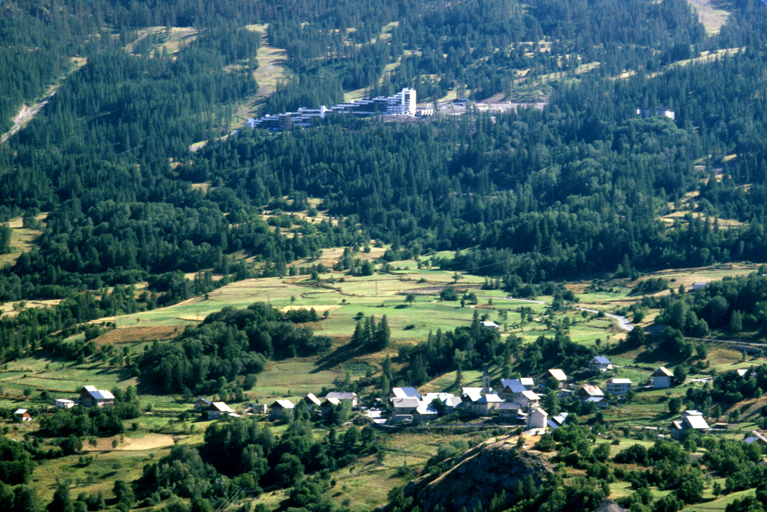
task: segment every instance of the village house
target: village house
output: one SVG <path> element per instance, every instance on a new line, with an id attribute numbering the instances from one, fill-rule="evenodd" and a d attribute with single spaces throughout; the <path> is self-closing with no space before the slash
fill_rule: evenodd
<path id="1" fill-rule="evenodd" d="M 563 370 L 559 369 L 549 369 L 548 372 L 551 378 L 555 379 L 557 381 L 560 388 L 566 383 L 567 377 Z"/>
<path id="2" fill-rule="evenodd" d="M 393 410 L 392 417 L 392 423 L 399 423 L 413 420 L 413 415 L 421 403 L 417 398 L 393 398 L 392 403 Z"/>
<path id="3" fill-rule="evenodd" d="M 340 400 L 347 400 L 351 402 L 352 407 L 357 407 L 357 394 L 354 392 L 330 392 L 326 394 L 325 399 L 334 398 Z"/>
<path id="4" fill-rule="evenodd" d="M 490 415 L 504 400 L 496 394 L 489 393 L 484 395 L 478 400 L 472 403 L 472 412 L 477 415 L 482 416 Z"/>
<path id="5" fill-rule="evenodd" d="M 212 404 L 212 402 L 202 397 L 199 397 L 195 403 L 194 408 L 195 412 L 199 412 L 206 411 L 209 409 Z"/>
<path id="6" fill-rule="evenodd" d="M 632 381 L 627 378 L 611 378 L 606 385 L 606 391 L 611 394 L 616 396 L 620 395 L 624 395 L 628 393 L 631 389 L 632 385 Z"/>
<path id="7" fill-rule="evenodd" d="M 527 429 L 538 429 L 545 430 L 547 426 L 548 414 L 544 409 L 537 408 L 528 414 L 527 421 Z"/>
<path id="8" fill-rule="evenodd" d="M 514 401 L 522 393 L 529 390 L 526 386 L 522 384 L 521 379 L 501 379 L 500 384 L 500 390 L 497 395 L 506 401 Z"/>
<path id="9" fill-rule="evenodd" d="M 653 386 L 655 389 L 664 388 L 670 388 L 673 381 L 673 373 L 668 370 L 664 367 L 660 367 L 651 375 L 653 382 Z"/>
<path id="10" fill-rule="evenodd" d="M 558 415 L 548 419 L 547 424 L 550 428 L 555 429 L 566 425 L 566 421 L 568 414 L 567 412 L 563 412 Z"/>
<path id="11" fill-rule="evenodd" d="M 457 397 L 452 395 L 443 400 L 445 408 L 445 414 L 449 414 L 455 411 L 459 407 L 461 406 L 462 402 L 461 397 Z"/>
<path id="12" fill-rule="evenodd" d="M 763 446 L 767 446 L 767 437 L 756 430 L 752 430 L 750 435 L 744 439 L 744 443 L 749 444 L 755 443 L 759 444 Z"/>
<path id="13" fill-rule="evenodd" d="M 419 400 L 422 398 L 416 388 L 412 387 L 396 387 L 392 388 L 388 395 L 390 401 L 396 398 L 415 398 Z"/>
<path id="14" fill-rule="evenodd" d="M 523 408 L 528 409 L 532 409 L 538 407 L 540 399 L 540 396 L 535 393 L 531 391 L 524 391 L 513 401 L 517 403 Z"/>
<path id="15" fill-rule="evenodd" d="M 520 404 L 512 402 L 501 402 L 497 408 L 498 412 L 500 421 L 504 423 L 513 423 L 519 420 L 518 416 L 520 412 Z"/>
<path id="16" fill-rule="evenodd" d="M 484 327 L 489 329 L 496 330 L 500 329 L 499 325 L 492 321 L 483 321 L 481 322 Z"/>
<path id="17" fill-rule="evenodd" d="M 32 420 L 32 416 L 29 410 L 25 409 L 19 409 L 14 412 L 14 417 L 18 418 L 22 421 L 30 421 Z"/>
<path id="18" fill-rule="evenodd" d="M 462 393 L 461 397 L 463 398 L 464 402 L 473 403 L 480 399 L 482 395 L 482 391 L 481 388 L 471 387 L 462 387 Z"/>
<path id="19" fill-rule="evenodd" d="M 308 393 L 303 399 L 307 406 L 307 409 L 311 412 L 321 407 L 321 401 L 312 393 Z"/>
<path id="20" fill-rule="evenodd" d="M 68 409 L 74 407 L 75 403 L 73 400 L 65 399 L 55 399 L 55 408 L 62 409 Z"/>
<path id="21" fill-rule="evenodd" d="M 293 403 L 286 399 L 278 399 L 270 405 L 269 409 L 270 409 L 269 419 L 278 419 L 283 412 L 284 411 L 288 411 L 292 412 L 295 407 Z"/>
<path id="22" fill-rule="evenodd" d="M 589 370 L 593 372 L 600 371 L 605 371 L 613 368 L 614 365 L 612 363 L 607 357 L 603 356 L 594 356 L 589 360 L 588 365 Z"/>
<path id="23" fill-rule="evenodd" d="M 609 403 L 607 399 L 603 397 L 590 397 L 583 400 L 583 403 L 594 403 L 599 409 L 603 409 L 609 406 Z"/>
<path id="24" fill-rule="evenodd" d="M 423 424 L 438 417 L 438 410 L 428 403 L 421 402 L 414 412 L 412 416 L 413 422 L 419 425 Z"/>
<path id="25" fill-rule="evenodd" d="M 222 416 L 227 416 L 234 415 L 235 411 L 231 409 L 228 405 L 223 402 L 213 402 L 209 405 L 207 416 L 209 420 L 218 418 Z"/>
<path id="26" fill-rule="evenodd" d="M 673 421 L 671 425 L 671 435 L 673 439 L 680 439 L 685 431 L 691 429 L 701 432 L 704 432 L 710 429 L 710 428 L 700 412 L 696 410 L 687 410 L 681 413 L 681 420 Z"/>
<path id="27" fill-rule="evenodd" d="M 80 397 L 80 403 L 86 407 L 103 407 L 109 405 L 114 405 L 114 397 L 111 392 L 104 390 L 98 390 L 93 386 L 87 385 L 81 390 Z"/>
<path id="28" fill-rule="evenodd" d="M 589 398 L 600 397 L 604 397 L 604 393 L 598 386 L 585 384 L 578 390 L 578 396 L 584 401 Z"/>

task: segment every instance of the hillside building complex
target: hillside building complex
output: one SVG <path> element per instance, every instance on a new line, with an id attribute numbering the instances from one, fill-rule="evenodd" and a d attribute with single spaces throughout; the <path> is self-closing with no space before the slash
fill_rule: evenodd
<path id="1" fill-rule="evenodd" d="M 406 88 L 393 96 L 365 99 L 339 104 L 329 108 L 323 105 L 319 109 L 299 108 L 297 112 L 291 112 L 274 115 L 267 115 L 257 119 L 249 118 L 246 125 L 252 128 L 262 128 L 272 131 L 288 130 L 295 126 L 304 128 L 311 126 L 315 119 L 324 119 L 327 113 L 333 113 L 363 117 L 379 115 L 399 115 L 414 116 L 416 112 L 416 90 Z"/>

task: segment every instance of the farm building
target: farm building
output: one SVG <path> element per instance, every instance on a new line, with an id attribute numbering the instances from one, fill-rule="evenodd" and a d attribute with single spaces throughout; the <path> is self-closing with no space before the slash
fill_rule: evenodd
<path id="1" fill-rule="evenodd" d="M 98 390 L 93 386 L 87 385 L 81 390 L 80 397 L 80 403 L 86 407 L 103 407 L 109 405 L 114 405 L 114 395 L 110 392 L 106 390 Z"/>

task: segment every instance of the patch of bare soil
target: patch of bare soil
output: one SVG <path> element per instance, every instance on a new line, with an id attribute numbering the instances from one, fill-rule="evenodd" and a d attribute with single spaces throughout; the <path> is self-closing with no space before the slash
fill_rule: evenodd
<path id="1" fill-rule="evenodd" d="M 95 343 L 98 345 L 117 344 L 134 342 L 144 340 L 169 340 L 177 337 L 180 333 L 178 327 L 172 326 L 134 326 L 114 329 L 102 335 L 95 339 Z"/>

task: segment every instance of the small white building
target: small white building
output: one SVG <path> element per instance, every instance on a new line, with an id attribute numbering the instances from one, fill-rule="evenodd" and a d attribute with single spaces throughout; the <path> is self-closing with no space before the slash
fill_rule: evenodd
<path id="1" fill-rule="evenodd" d="M 632 381 L 627 378 L 611 378 L 606 385 L 606 391 L 611 394 L 616 396 L 620 395 L 624 395 L 628 393 L 631 389 L 632 385 Z"/>
<path id="2" fill-rule="evenodd" d="M 653 386 L 655 389 L 664 388 L 670 388 L 673 381 L 673 373 L 664 367 L 659 367 L 651 376 L 653 380 Z"/>
<path id="3" fill-rule="evenodd" d="M 605 371 L 613 368 L 614 365 L 612 363 L 607 357 L 603 356 L 595 356 L 591 358 L 588 364 L 589 370 L 594 371 Z"/>
<path id="4" fill-rule="evenodd" d="M 681 415 L 681 421 L 673 421 L 671 425 L 671 435 L 673 439 L 680 439 L 685 431 L 691 429 L 701 432 L 709 431 L 710 427 L 702 416 L 702 413 L 696 410 L 686 410 Z"/>
<path id="5" fill-rule="evenodd" d="M 62 409 L 68 409 L 74 407 L 75 403 L 73 400 L 67 399 L 55 399 L 55 408 Z"/>
<path id="6" fill-rule="evenodd" d="M 270 409 L 269 419 L 275 419 L 279 417 L 283 410 L 292 411 L 296 406 L 290 401 L 286 399 L 278 399 L 270 405 L 269 409 Z"/>
<path id="7" fill-rule="evenodd" d="M 537 408 L 528 414 L 527 421 L 527 429 L 540 429 L 545 430 L 547 426 L 548 414 L 546 411 L 540 408 Z"/>
<path id="8" fill-rule="evenodd" d="M 235 414 L 235 411 L 231 409 L 228 405 L 223 402 L 212 402 L 208 410 L 208 419 L 215 419 L 224 416 Z"/>
<path id="9" fill-rule="evenodd" d="M 19 409 L 14 412 L 14 416 L 18 418 L 22 421 L 31 421 L 32 417 L 30 411 L 26 409 Z"/>
<path id="10" fill-rule="evenodd" d="M 484 327 L 489 329 L 496 330 L 500 329 L 499 325 L 492 321 L 483 321 L 481 322 Z"/>

